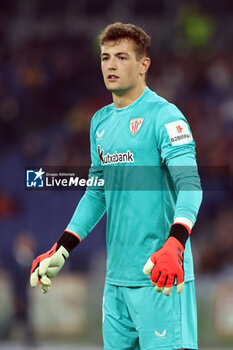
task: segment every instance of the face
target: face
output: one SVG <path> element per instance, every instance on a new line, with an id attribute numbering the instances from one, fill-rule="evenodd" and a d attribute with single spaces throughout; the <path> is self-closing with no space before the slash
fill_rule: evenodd
<path id="1" fill-rule="evenodd" d="M 114 42 L 110 41 L 101 46 L 101 67 L 104 80 L 107 89 L 113 93 L 120 95 L 124 94 L 128 91 L 133 89 L 140 85 L 145 83 L 145 74 L 149 66 L 149 58 L 145 57 L 139 60 L 137 60 L 133 42 L 127 39 L 121 39 L 120 41 Z"/>

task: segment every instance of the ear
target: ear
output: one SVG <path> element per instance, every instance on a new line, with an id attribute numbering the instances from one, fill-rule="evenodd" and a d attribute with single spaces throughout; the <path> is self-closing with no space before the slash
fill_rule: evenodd
<path id="1" fill-rule="evenodd" d="M 141 60 L 141 65 L 140 74 L 142 75 L 146 74 L 146 73 L 148 70 L 151 63 L 151 61 L 149 57 L 143 57 Z"/>

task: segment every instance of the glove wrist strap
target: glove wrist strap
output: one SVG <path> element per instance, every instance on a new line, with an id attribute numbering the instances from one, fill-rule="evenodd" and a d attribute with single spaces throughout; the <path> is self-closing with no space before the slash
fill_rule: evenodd
<path id="1" fill-rule="evenodd" d="M 80 241 L 76 235 L 71 233 L 72 232 L 65 231 L 64 232 L 61 236 L 57 242 L 57 246 L 56 250 L 57 250 L 62 246 L 70 253 L 80 242 Z"/>
<path id="2" fill-rule="evenodd" d="M 185 249 L 185 245 L 187 240 L 188 239 L 191 232 L 191 230 L 185 225 L 178 223 L 174 223 L 176 224 L 172 224 L 169 236 L 168 238 L 171 237 L 173 237 L 177 239 L 183 246 Z"/>

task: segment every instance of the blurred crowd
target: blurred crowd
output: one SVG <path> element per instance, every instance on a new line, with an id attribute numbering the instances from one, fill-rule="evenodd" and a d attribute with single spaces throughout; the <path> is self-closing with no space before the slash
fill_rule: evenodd
<path id="1" fill-rule="evenodd" d="M 217 2 L 203 1 L 174 1 L 172 5 L 169 1 L 144 2 L 131 0 L 120 5 L 118 1 L 94 1 L 9 1 L 2 0 L 0 16 L 0 151 L 1 166 L 0 187 L 0 218 L 2 225 L 0 256 L 1 264 L 4 265 L 4 250 L 13 245 L 13 258 L 17 259 L 14 242 L 21 231 L 30 230 L 37 244 L 32 244 L 34 250 L 41 252 L 42 247 L 48 247 L 48 241 L 41 243 L 49 230 L 51 243 L 59 234 L 70 213 L 70 217 L 81 195 L 66 195 L 66 201 L 62 200 L 63 194 L 25 194 L 24 183 L 24 167 L 38 165 L 70 166 L 90 164 L 89 149 L 89 128 L 91 118 L 95 111 L 111 101 L 111 95 L 105 89 L 101 75 L 97 35 L 106 24 L 119 20 L 140 25 L 152 35 L 151 59 L 152 63 L 148 75 L 148 86 L 157 93 L 177 105 L 186 117 L 191 127 L 197 146 L 197 158 L 200 166 L 227 166 L 229 185 L 227 190 L 221 192 L 221 177 L 217 177 L 215 191 L 206 191 L 193 238 L 195 248 L 197 271 L 201 273 L 213 273 L 220 272 L 233 265 L 232 255 L 233 241 L 231 237 L 233 201 L 230 185 L 231 168 L 233 164 L 233 53 L 232 46 L 233 32 L 229 25 L 232 21 L 232 3 L 228 1 Z M 41 220 L 41 215 L 51 213 L 51 209 L 56 214 L 56 223 L 48 225 L 45 219 Z M 78 262 L 80 267 L 82 258 L 86 261 L 83 252 Z M 65 203 L 62 209 L 55 203 Z M 61 221 L 65 211 L 67 216 Z"/>

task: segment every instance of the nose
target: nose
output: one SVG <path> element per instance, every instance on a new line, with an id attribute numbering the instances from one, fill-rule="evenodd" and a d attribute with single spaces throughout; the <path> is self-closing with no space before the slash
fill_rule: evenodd
<path id="1" fill-rule="evenodd" d="M 116 70 L 117 69 L 116 58 L 115 57 L 111 57 L 108 62 L 108 70 L 113 71 L 111 70 Z"/>

